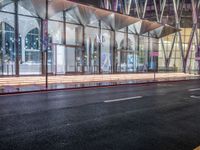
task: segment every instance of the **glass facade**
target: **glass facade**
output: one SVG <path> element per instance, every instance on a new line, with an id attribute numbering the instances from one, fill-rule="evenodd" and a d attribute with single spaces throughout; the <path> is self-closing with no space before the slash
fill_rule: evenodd
<path id="1" fill-rule="evenodd" d="M 180 27 L 181 31 L 161 38 L 152 37 L 152 32 L 148 32 L 144 29 L 133 28 L 131 24 L 123 25 L 120 21 L 118 26 L 116 21 L 110 25 L 106 19 L 101 19 L 90 12 L 86 11 L 84 7 L 79 7 L 62 10 L 55 8 L 53 14 L 51 5 L 49 5 L 48 29 L 44 28 L 45 17 L 41 15 L 42 11 L 30 1 L 1 1 L 0 10 L 0 75 L 5 76 L 11 75 L 15 76 L 22 75 L 44 75 L 45 71 L 45 49 L 44 32 L 47 30 L 48 34 L 48 62 L 48 73 L 53 75 L 60 74 L 95 74 L 126 73 L 149 72 L 157 71 L 160 72 L 181 72 L 198 73 L 199 69 L 199 64 L 195 59 L 197 56 L 198 42 L 190 36 L 194 30 L 191 26 Z M 171 25 L 176 26 L 168 20 L 163 15 L 163 21 Z M 148 4 L 146 9 L 149 10 L 155 5 Z M 194 34 L 198 37 L 199 30 L 197 27 Z M 152 53 L 159 53 L 158 57 L 153 56 Z M 150 21 L 154 19 L 155 16 L 149 16 Z M 142 34 L 136 34 L 139 32 L 145 32 Z M 126 10 L 127 13 L 133 10 Z M 186 6 L 191 8 L 191 5 L 186 5 Z M 134 8 L 135 13 L 136 13 L 136 8 Z M 45 10 L 45 4 L 43 9 Z M 182 43 L 180 44 L 180 39 Z"/>
<path id="2" fill-rule="evenodd" d="M 158 40 L 149 40 L 152 46 L 146 47 L 148 39 L 141 37 L 140 39 L 144 42 L 139 44 L 139 63 L 145 56 L 145 49 L 148 49 L 148 51 L 158 51 L 159 55 L 157 59 L 157 70 L 160 72 L 182 72 L 195 74 L 199 73 L 200 66 L 198 61 L 199 55 L 199 41 L 200 37 L 199 30 L 199 23 L 200 15 L 199 13 L 200 5 L 199 1 L 195 0 L 178 0 L 164 0 L 166 1 L 158 0 L 151 0 L 153 1 L 145 0 L 125 0 L 121 1 L 115 0 L 101 0 L 99 4 L 95 4 L 103 8 L 125 14 L 133 16 L 140 18 L 167 24 L 180 29 L 180 31 L 176 33 L 163 37 Z M 153 66 L 153 58 L 148 59 L 149 71 Z M 150 32 L 146 34 L 158 34 L 157 30 L 156 32 Z M 83 2 L 85 0 L 79 0 Z M 140 65 L 140 63 L 137 64 Z"/>

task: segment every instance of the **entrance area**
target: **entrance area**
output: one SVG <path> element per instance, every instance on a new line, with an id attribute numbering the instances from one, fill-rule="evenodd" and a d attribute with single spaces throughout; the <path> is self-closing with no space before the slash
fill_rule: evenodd
<path id="1" fill-rule="evenodd" d="M 55 44 L 52 47 L 52 53 L 49 61 L 50 63 L 49 69 L 49 73 L 51 73 L 54 75 L 61 75 L 73 73 L 82 73 L 83 68 L 82 67 L 82 56 L 83 48 L 79 46 L 72 46 Z"/>

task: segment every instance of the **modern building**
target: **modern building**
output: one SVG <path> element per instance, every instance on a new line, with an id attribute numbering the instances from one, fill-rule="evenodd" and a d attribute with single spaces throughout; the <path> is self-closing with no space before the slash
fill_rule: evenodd
<path id="1" fill-rule="evenodd" d="M 122 0 L 124 1 L 118 0 L 101 0 L 97 5 L 103 8 L 108 9 L 140 18 L 147 19 L 152 21 L 156 21 L 164 24 L 168 24 L 181 30 L 178 32 L 159 39 L 159 52 L 160 54 L 158 60 L 158 70 L 161 70 L 161 68 L 168 68 L 168 70 L 181 71 L 189 73 L 199 73 L 199 58 L 200 54 L 199 41 L 199 13 L 200 1 L 196 0 Z M 87 2 L 87 0 L 81 0 Z"/>
<path id="2" fill-rule="evenodd" d="M 199 73 L 200 65 L 199 57 L 200 55 L 199 36 L 199 8 L 200 2 L 197 0 L 156 0 L 115 0 L 111 1 L 107 0 L 101 1 L 97 4 L 101 9 L 91 6 L 65 0 L 0 0 L 0 76 L 7 76 L 38 75 L 44 75 L 47 70 L 49 75 L 64 74 L 92 74 L 125 73 L 150 72 L 154 71 L 163 72 L 176 72 Z"/>

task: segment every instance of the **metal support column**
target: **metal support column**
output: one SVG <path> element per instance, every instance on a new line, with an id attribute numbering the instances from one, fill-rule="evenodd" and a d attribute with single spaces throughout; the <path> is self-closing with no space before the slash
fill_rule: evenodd
<path id="1" fill-rule="evenodd" d="M 116 43 L 115 45 L 116 39 L 116 31 L 113 31 L 113 45 L 112 58 L 112 72 L 115 73 L 116 73 Z"/>
<path id="2" fill-rule="evenodd" d="M 1 57 L 2 61 L 2 75 L 4 75 L 5 67 L 5 62 L 4 57 L 6 52 L 5 51 L 5 24 L 3 21 L 2 26 L 2 36 L 1 34 L 2 38 L 2 49 L 3 47 L 2 52 L 2 59 Z"/>
<path id="3" fill-rule="evenodd" d="M 125 44 L 126 53 L 126 58 L 125 56 L 126 60 L 126 72 L 128 72 L 128 55 L 129 47 L 128 43 L 129 45 L 128 36 L 128 27 L 126 27 L 125 32 L 126 38 L 125 36 L 126 40 L 126 46 Z"/>
<path id="4" fill-rule="evenodd" d="M 83 27 L 82 38 L 82 72 L 84 75 L 85 71 L 85 27 L 83 24 L 82 29 Z"/>
<path id="5" fill-rule="evenodd" d="M 41 60 L 42 64 L 41 65 L 41 69 L 42 75 L 45 75 L 45 71 L 46 73 L 45 69 L 46 71 L 45 66 L 45 55 L 43 45 L 44 40 L 43 42 L 44 37 L 43 34 L 44 34 L 43 29 L 43 21 L 45 20 L 41 19 L 41 25 L 40 29 L 41 29 L 40 35 L 41 39 L 40 42 L 41 40 L 40 44 L 41 52 Z"/>
<path id="6" fill-rule="evenodd" d="M 148 44 L 147 57 L 147 62 L 144 62 L 147 64 L 143 64 L 146 66 L 143 66 L 147 68 L 147 73 L 149 71 L 149 67 L 150 57 L 150 40 L 149 31 L 148 34 Z"/>
<path id="7" fill-rule="evenodd" d="M 138 57 L 137 61 L 136 72 L 138 72 L 138 63 L 140 60 L 140 53 L 139 55 L 140 49 L 140 35 L 138 35 L 138 38 L 137 43 L 138 41 L 137 46 L 137 53 Z"/>
<path id="8" fill-rule="evenodd" d="M 15 69 L 16 76 L 19 76 L 19 27 L 18 20 L 19 22 L 18 15 L 18 1 L 15 1 L 15 43 L 16 57 L 15 65 L 16 69 L 15 67 L 16 71 Z"/>
<path id="9" fill-rule="evenodd" d="M 63 43 L 65 47 L 65 52 L 64 53 L 66 57 L 67 52 L 66 49 L 67 51 L 66 47 L 67 49 L 66 45 L 67 45 L 66 39 L 67 41 L 66 37 L 67 39 L 66 34 L 67 36 L 66 29 L 66 14 L 64 10 L 63 13 L 63 22 L 64 20 L 63 25 L 63 32 L 64 30 L 63 35 Z M 65 68 L 65 75 L 68 71 L 68 70 L 66 66 L 68 65 L 67 62 L 69 61 L 65 60 L 65 65 L 66 63 Z M 55 45 L 56 52 L 55 50 L 56 56 L 57 58 L 57 48 Z M 56 66 L 56 71 L 57 69 L 57 65 Z M 76 55 L 76 51 L 75 49 L 75 53 Z M 56 73 L 57 75 L 57 70 Z M 57 61 L 55 62 L 57 63 Z"/>
<path id="10" fill-rule="evenodd" d="M 99 57 L 99 69 L 98 67 L 99 71 L 99 74 L 101 74 L 101 43 L 100 41 L 98 47 L 99 45 L 99 52 L 98 55 L 99 53 L 98 59 Z M 101 26 L 101 21 L 99 19 L 99 33 L 98 34 L 101 40 L 102 31 Z"/>
<path id="11" fill-rule="evenodd" d="M 64 10 L 63 12 L 63 22 L 64 20 L 63 26 L 64 30 L 63 34 L 64 40 L 63 38 L 64 42 L 63 40 L 64 45 L 66 45 L 66 14 Z"/>
<path id="12" fill-rule="evenodd" d="M 46 43 L 47 41 L 46 45 L 47 43 L 45 51 L 46 57 L 45 56 L 46 60 L 46 64 L 45 62 L 46 68 L 45 70 L 46 72 L 45 76 L 46 80 L 45 78 L 46 84 L 46 90 L 48 87 L 48 33 L 45 34 L 47 34 L 46 37 L 47 35 L 46 39 L 47 37 L 46 41 L 47 39 Z M 45 18 L 47 22 L 48 19 L 48 0 L 46 0 L 46 15 Z"/>

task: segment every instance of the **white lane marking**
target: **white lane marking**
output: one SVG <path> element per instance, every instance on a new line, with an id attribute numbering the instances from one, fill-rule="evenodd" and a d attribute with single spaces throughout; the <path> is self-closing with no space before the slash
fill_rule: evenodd
<path id="1" fill-rule="evenodd" d="M 135 96 L 137 97 L 133 97 L 123 98 L 111 100 L 107 100 L 103 102 L 106 103 L 116 102 L 129 100 L 136 99 L 144 98 L 141 96 Z"/>
<path id="2" fill-rule="evenodd" d="M 191 98 L 200 99 L 200 96 L 195 96 L 194 95 L 190 96 Z"/>
<path id="3" fill-rule="evenodd" d="M 200 88 L 195 88 L 197 89 L 189 89 L 190 92 L 196 91 L 200 91 Z"/>

